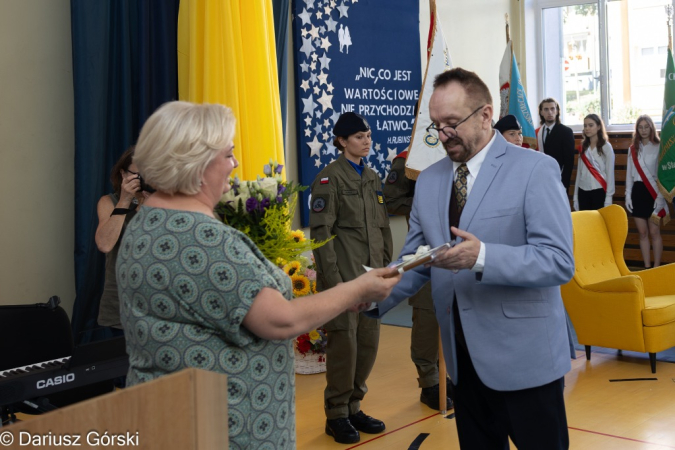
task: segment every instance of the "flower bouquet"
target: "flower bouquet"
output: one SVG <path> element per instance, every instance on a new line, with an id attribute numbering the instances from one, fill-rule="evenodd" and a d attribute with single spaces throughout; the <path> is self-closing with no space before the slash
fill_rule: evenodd
<path id="1" fill-rule="evenodd" d="M 303 334 L 296 338 L 295 347 L 296 356 L 295 361 L 295 372 L 301 374 L 309 374 L 325 372 L 326 368 L 325 352 L 327 343 L 326 330 L 322 328 L 319 328 Z M 313 263 L 303 256 L 299 256 L 298 260 L 292 261 L 284 265 L 283 270 L 288 274 L 292 281 L 294 297 L 299 297 L 307 295 L 311 293 L 316 293 L 316 274 Z M 300 231 L 296 238 L 300 239 L 304 239 L 304 234 Z"/>
<path id="2" fill-rule="evenodd" d="M 269 260 L 282 267 L 291 279 L 294 298 L 316 293 L 316 274 L 312 260 L 302 255 L 325 244 L 329 240 L 318 242 L 306 238 L 302 230 L 291 230 L 291 223 L 297 203 L 297 193 L 307 188 L 284 181 L 281 176 L 283 166 L 271 160 L 263 167 L 264 177 L 258 176 L 256 180 L 243 181 L 236 177 L 231 182 L 231 188 L 221 199 L 215 210 L 225 223 L 245 233 Z M 321 328 L 297 337 L 295 344 L 297 354 L 296 361 L 296 373 L 317 373 L 325 371 L 326 331 Z"/>
<path id="3" fill-rule="evenodd" d="M 328 241 L 317 242 L 303 238 L 295 239 L 301 231 L 291 231 L 291 223 L 297 202 L 297 193 L 304 191 L 306 187 L 282 180 L 281 175 L 283 166 L 271 160 L 263 169 L 265 177 L 250 181 L 241 181 L 237 176 L 231 182 L 231 189 L 222 197 L 215 210 L 225 223 L 245 233 L 269 260 L 279 265 L 297 259 L 301 254 L 319 247 Z"/>

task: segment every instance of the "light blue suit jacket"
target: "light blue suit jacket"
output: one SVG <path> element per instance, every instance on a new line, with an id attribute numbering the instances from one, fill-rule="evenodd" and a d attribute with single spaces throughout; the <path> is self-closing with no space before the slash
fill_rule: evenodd
<path id="1" fill-rule="evenodd" d="M 435 310 L 440 327 L 444 354 L 449 374 L 454 382 L 458 382 L 452 303 L 456 296 L 467 346 L 477 373 L 484 384 L 495 390 L 510 391 L 540 386 L 560 378 L 571 369 L 565 314 L 559 286 L 569 281 L 574 273 L 571 214 L 568 200 L 560 180 L 558 163 L 549 156 L 509 144 L 497 133 L 480 169 L 462 213 L 459 228 L 473 234 L 485 244 L 486 256 L 483 274 L 464 269 L 457 273 L 439 268 L 421 268 L 406 273 L 387 299 L 367 315 L 380 317 L 403 300 L 414 294 L 431 278 Z M 450 241 L 449 209 L 453 178 L 453 164 L 448 157 L 422 171 L 417 181 L 408 234 L 401 255 L 414 253 L 420 244 L 435 247 Z"/>

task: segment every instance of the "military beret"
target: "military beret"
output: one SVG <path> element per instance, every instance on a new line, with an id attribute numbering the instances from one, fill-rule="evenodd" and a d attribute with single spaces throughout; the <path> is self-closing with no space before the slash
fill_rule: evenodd
<path id="1" fill-rule="evenodd" d="M 507 115 L 502 118 L 495 124 L 494 128 L 502 133 L 502 134 L 507 131 L 512 130 L 521 130 L 522 128 L 515 116 L 511 115 Z"/>
<path id="2" fill-rule="evenodd" d="M 334 136 L 339 137 L 347 137 L 358 132 L 361 132 L 370 130 L 370 126 L 364 117 L 354 112 L 345 112 L 340 116 L 335 124 L 333 131 Z"/>

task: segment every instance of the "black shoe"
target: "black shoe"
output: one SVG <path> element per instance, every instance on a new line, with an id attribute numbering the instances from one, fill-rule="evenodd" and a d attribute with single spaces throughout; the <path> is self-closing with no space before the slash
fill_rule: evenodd
<path id="1" fill-rule="evenodd" d="M 371 434 L 375 434 L 380 433 L 385 430 L 385 424 L 381 421 L 367 415 L 361 411 L 360 411 L 355 414 L 349 416 L 349 421 L 355 429 L 362 432 Z"/>
<path id="2" fill-rule="evenodd" d="M 327 419 L 326 424 L 325 431 L 327 435 L 332 436 L 337 443 L 349 444 L 359 442 L 360 438 L 360 434 L 350 422 L 350 420 L 346 418 L 340 418 L 336 419 Z"/>
<path id="3" fill-rule="evenodd" d="M 426 388 L 422 388 L 420 396 L 420 401 L 426 405 L 430 408 L 434 410 L 440 411 L 440 399 L 439 384 Z M 453 402 L 449 396 L 447 398 L 447 411 L 454 408 Z M 445 395 L 449 395 L 447 391 Z"/>

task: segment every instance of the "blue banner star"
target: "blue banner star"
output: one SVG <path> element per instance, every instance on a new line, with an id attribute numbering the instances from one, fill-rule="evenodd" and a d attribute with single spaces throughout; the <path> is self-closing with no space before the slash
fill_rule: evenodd
<path id="1" fill-rule="evenodd" d="M 311 53 L 315 50 L 315 48 L 312 44 L 312 39 L 310 38 L 302 38 L 303 44 L 301 48 L 299 50 L 300 52 L 305 53 L 306 57 L 309 58 Z"/>
<path id="2" fill-rule="evenodd" d="M 334 21 L 331 16 L 326 22 L 327 27 L 328 31 L 336 32 L 336 26 L 338 22 Z"/>
<path id="3" fill-rule="evenodd" d="M 311 24 L 311 15 L 307 12 L 306 8 L 305 10 L 304 8 L 302 13 L 297 15 L 302 21 L 302 26 L 306 25 Z"/>
<path id="4" fill-rule="evenodd" d="M 329 64 L 330 64 L 331 59 L 327 57 L 327 55 L 325 52 L 324 54 L 319 60 L 321 64 L 321 69 L 324 70 L 329 70 L 330 68 Z"/>
<path id="5" fill-rule="evenodd" d="M 314 102 L 313 95 L 310 94 L 309 98 L 305 99 L 306 98 L 302 98 L 303 106 L 304 104 L 303 114 L 308 112 L 311 116 L 314 112 L 314 109 L 318 107 L 318 105 Z"/>
<path id="6" fill-rule="evenodd" d="M 344 17 L 348 17 L 348 8 L 350 7 L 346 6 L 343 2 L 343 4 L 339 6 L 336 8 L 340 13 L 340 18 Z"/>

